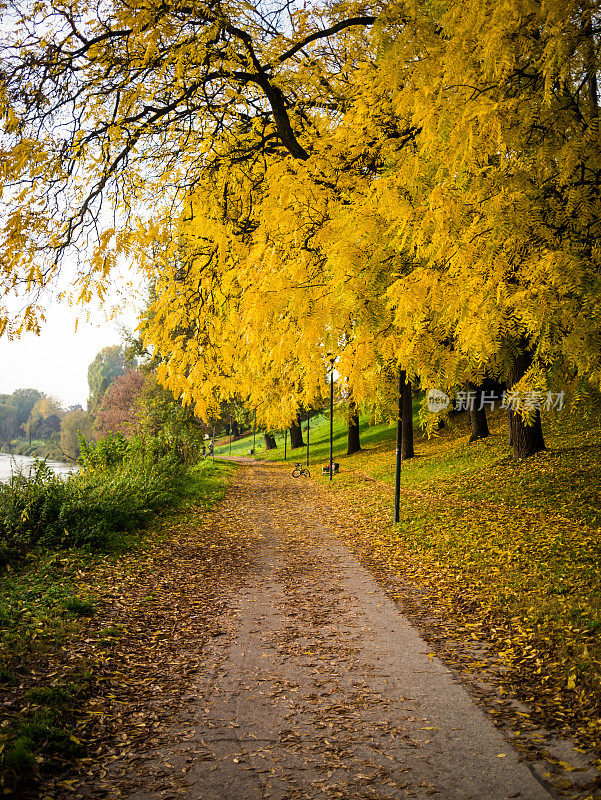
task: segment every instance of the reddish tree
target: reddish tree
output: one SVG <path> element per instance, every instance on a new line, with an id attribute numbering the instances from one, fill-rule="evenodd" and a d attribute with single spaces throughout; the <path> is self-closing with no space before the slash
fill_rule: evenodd
<path id="1" fill-rule="evenodd" d="M 129 369 L 121 376 L 113 380 L 103 397 L 95 422 L 95 429 L 98 435 L 109 433 L 121 433 L 126 436 L 130 436 L 137 424 L 136 412 L 137 408 L 137 402 L 145 383 L 145 376 L 136 369 Z"/>

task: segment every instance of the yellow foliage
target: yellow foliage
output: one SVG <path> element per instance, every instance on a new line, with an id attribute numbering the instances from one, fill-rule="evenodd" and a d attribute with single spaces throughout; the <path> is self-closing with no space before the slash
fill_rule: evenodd
<path id="1" fill-rule="evenodd" d="M 600 222 L 601 154 L 599 144 L 597 3 L 480 0 L 476 4 L 396 2 L 373 6 L 358 1 L 300 10 L 270 28 L 252 4 L 224 3 L 218 12 L 202 1 L 185 8 L 115 0 L 101 22 L 88 17 L 87 5 L 72 4 L 81 37 L 59 27 L 48 4 L 38 8 L 49 29 L 28 44 L 50 75 L 36 90 L 24 43 L 0 85 L 4 132 L 2 178 L 4 198 L 11 211 L 2 217 L 2 291 L 37 291 L 56 279 L 61 257 L 72 243 L 89 256 L 77 282 L 80 301 L 105 292 L 111 269 L 120 257 L 134 258 L 149 272 L 154 294 L 144 324 L 145 339 L 163 360 L 160 379 L 203 417 L 211 414 L 223 400 L 238 397 L 257 408 L 258 421 L 274 427 L 293 420 L 299 403 L 313 404 L 326 390 L 330 353 L 344 389 L 364 405 L 383 403 L 379 383 L 398 363 L 423 385 L 451 389 L 486 375 L 506 379 L 518 352 L 528 350 L 533 364 L 519 384 L 519 391 L 538 390 L 559 380 L 601 387 Z M 38 326 L 34 300 L 17 321 L 0 307 L 0 330 L 13 332 Z M 102 212 L 105 199 L 116 217 L 108 223 Z M 24 36 L 26 11 L 15 35 Z M 46 116 L 64 121 L 53 129 Z"/>

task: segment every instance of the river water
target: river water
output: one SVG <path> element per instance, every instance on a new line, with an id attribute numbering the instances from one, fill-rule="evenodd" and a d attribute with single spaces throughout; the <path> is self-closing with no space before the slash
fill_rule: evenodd
<path id="1" fill-rule="evenodd" d="M 27 456 L 0 452 L 0 482 L 6 482 L 12 473 L 20 471 L 26 474 L 30 471 L 34 463 L 34 458 Z M 46 463 L 55 473 L 65 475 L 77 470 L 77 465 L 68 464 L 47 460 Z"/>

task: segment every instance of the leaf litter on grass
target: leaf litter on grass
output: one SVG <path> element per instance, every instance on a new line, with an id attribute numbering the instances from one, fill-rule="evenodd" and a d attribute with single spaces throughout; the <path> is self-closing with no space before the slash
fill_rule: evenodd
<path id="1" fill-rule="evenodd" d="M 551 754 L 527 733 L 542 727 L 553 735 L 572 737 L 593 760 L 599 757 L 601 742 L 601 643 L 599 639 L 601 543 L 597 531 L 580 522 L 534 510 L 517 513 L 504 503 L 478 502 L 420 488 L 402 490 L 399 526 L 392 526 L 392 488 L 360 472 L 348 471 L 328 490 L 340 513 L 331 517 L 337 533 L 388 589 L 389 593 L 417 623 L 428 643 L 477 690 L 499 722 L 513 731 L 515 745 L 526 756 L 544 758 L 560 775 L 556 788 L 561 792 L 561 781 L 568 796 L 587 797 L 596 788 L 585 781 L 582 789 L 576 787 L 571 763 Z"/>

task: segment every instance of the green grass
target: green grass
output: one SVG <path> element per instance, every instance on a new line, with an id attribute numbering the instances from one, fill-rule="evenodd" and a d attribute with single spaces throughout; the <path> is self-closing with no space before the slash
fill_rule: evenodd
<path id="1" fill-rule="evenodd" d="M 65 600 L 64 607 L 69 611 L 78 616 L 92 616 L 94 613 L 94 604 L 88 600 L 83 600 L 78 597 L 70 597 Z"/>
<path id="2" fill-rule="evenodd" d="M 328 417 L 318 416 L 310 420 L 309 441 L 309 465 L 318 466 L 325 464 L 329 461 L 329 450 L 330 422 Z M 384 444 L 393 446 L 396 431 L 396 427 L 387 423 L 374 424 L 370 425 L 366 419 L 360 419 L 360 433 L 362 447 L 372 448 Z M 335 414 L 333 429 L 333 452 L 336 462 L 346 458 L 347 442 L 347 427 L 343 419 Z M 284 433 L 276 435 L 277 449 L 266 452 L 264 445 L 260 451 L 257 447 L 257 458 L 272 461 L 284 461 Z M 293 463 L 297 461 L 306 462 L 306 447 L 291 450 L 289 435 L 286 450 L 286 461 Z M 302 424 L 305 446 L 307 441 L 306 420 Z"/>
<path id="3" fill-rule="evenodd" d="M 76 692 L 76 688 L 71 684 L 60 684 L 52 686 L 36 687 L 29 690 L 26 694 L 26 699 L 33 704 L 53 708 L 58 708 L 66 706 L 72 701 L 73 697 Z"/>
<path id="4" fill-rule="evenodd" d="M 325 463 L 329 458 L 329 418 L 322 415 L 311 418 L 309 436 L 310 464 Z M 396 428 L 388 423 L 370 425 L 362 418 L 360 426 L 362 444 L 369 447 L 394 439 Z M 284 432 L 275 433 L 277 449 L 270 451 L 266 450 L 262 433 L 257 432 L 256 437 L 255 456 L 260 459 L 266 459 L 272 461 L 284 460 Z M 345 422 L 335 414 L 334 421 L 334 444 L 333 451 L 337 458 L 345 454 L 347 447 L 347 430 Z M 253 436 L 252 432 L 231 443 L 231 456 L 247 456 L 253 446 Z M 290 449 L 290 438 L 288 433 L 286 452 L 286 461 L 306 461 L 306 448 Z M 229 440 L 221 438 L 215 449 L 215 456 L 230 454 Z M 302 425 L 305 444 L 307 439 L 306 427 L 307 423 L 303 421 Z M 417 410 L 415 421 L 417 425 Z"/>
<path id="5" fill-rule="evenodd" d="M 248 455 L 253 446 L 253 434 L 251 432 L 243 435 L 242 437 L 231 443 L 231 455 Z M 219 441 L 216 440 L 215 455 L 230 455 L 230 450 L 229 441 L 228 437 L 220 437 Z M 256 445 L 256 451 L 257 453 L 265 450 L 263 435 L 258 430 L 255 437 Z"/>
<path id="6" fill-rule="evenodd" d="M 185 502 L 192 503 L 198 508 L 209 510 L 224 497 L 232 476 L 236 469 L 235 465 L 224 462 L 214 462 L 209 458 L 192 467 L 187 471 L 184 492 Z"/>
<path id="7" fill-rule="evenodd" d="M 415 457 L 402 463 L 401 485 L 408 489 L 428 489 L 452 497 L 509 504 L 516 508 L 566 514 L 596 526 L 601 525 L 601 430 L 597 416 L 548 416 L 543 422 L 547 451 L 525 461 L 514 461 L 509 447 L 506 417 L 501 411 L 489 415 L 490 438 L 470 444 L 467 416 L 463 413 L 453 416 L 448 425 L 429 438 L 422 434 L 418 422 L 418 407 L 414 411 Z M 364 417 L 360 423 L 361 452 L 347 457 L 347 430 L 343 419 L 334 416 L 333 452 L 342 472 L 349 469 L 362 472 L 393 486 L 395 470 L 396 426 L 385 423 L 370 425 Z M 309 466 L 324 466 L 329 459 L 329 420 L 323 416 L 311 420 Z M 257 458 L 282 462 L 284 458 L 283 435 L 277 435 L 277 450 L 258 452 Z M 306 447 L 292 451 L 287 447 L 287 462 L 306 462 Z M 245 442 L 237 442 L 237 453 L 249 450 Z M 303 435 L 306 443 L 306 423 L 303 423 Z"/>

